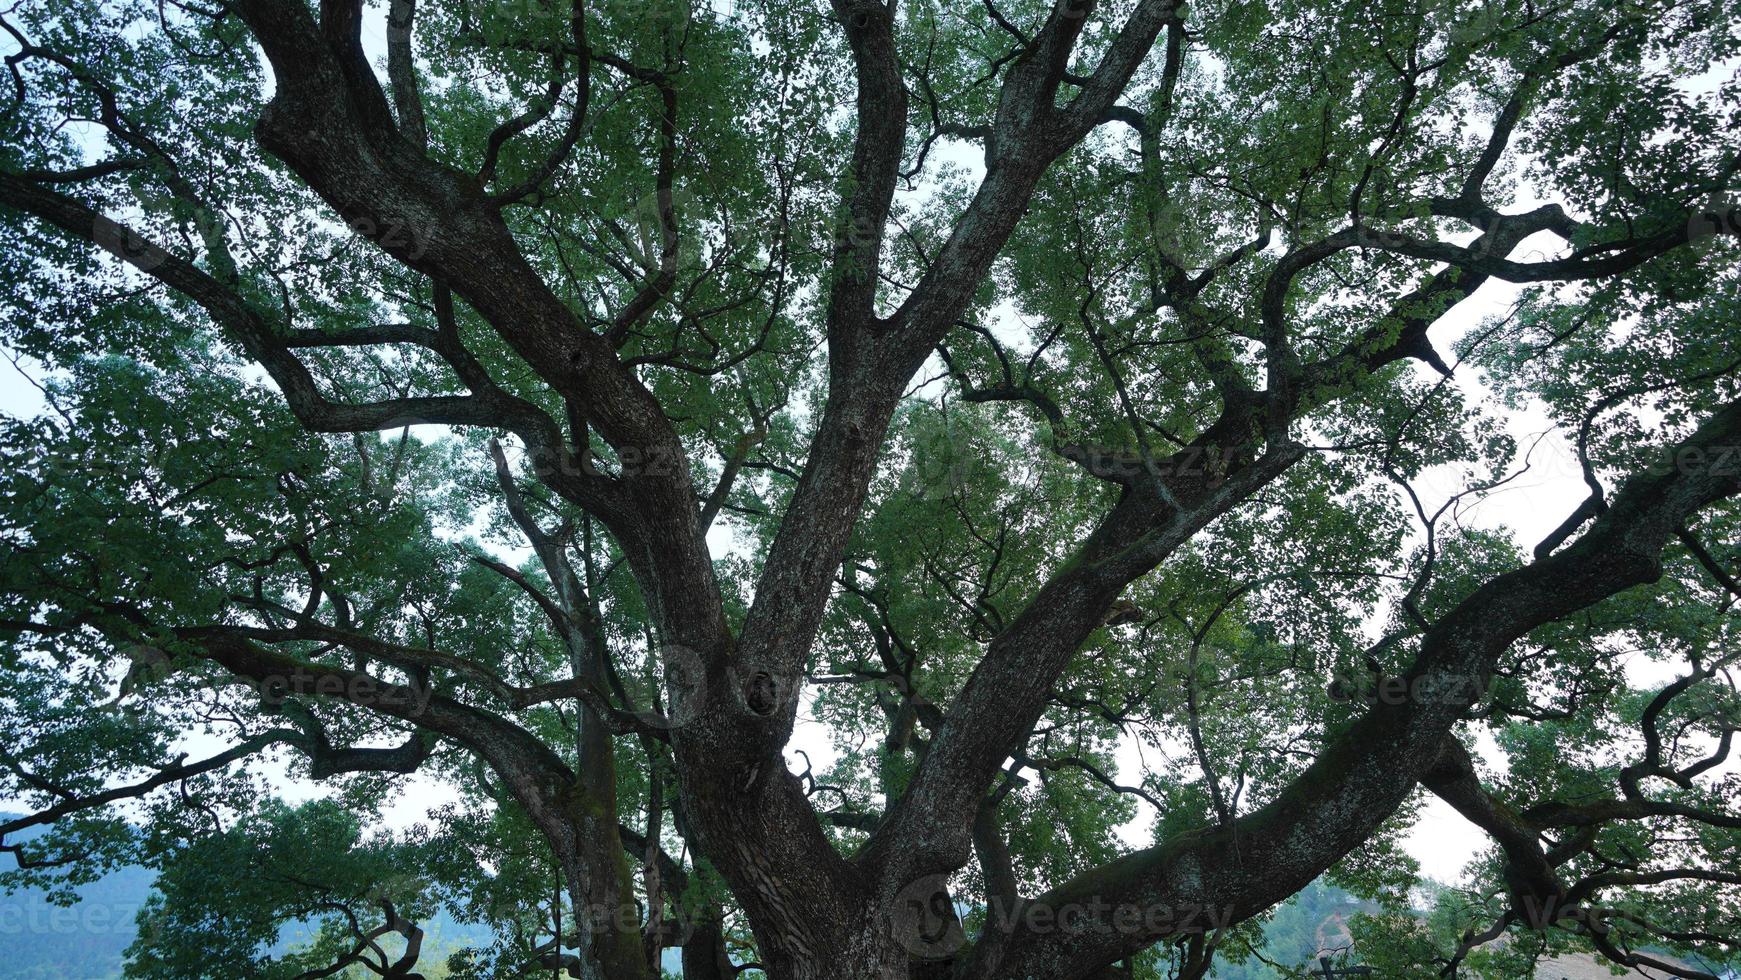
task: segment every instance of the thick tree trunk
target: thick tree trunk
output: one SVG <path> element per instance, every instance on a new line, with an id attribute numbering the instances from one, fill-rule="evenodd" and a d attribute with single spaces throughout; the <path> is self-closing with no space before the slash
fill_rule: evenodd
<path id="1" fill-rule="evenodd" d="M 563 859 L 578 923 L 583 933 L 582 957 L 601 980 L 636 980 L 657 975 L 656 968 L 648 962 L 641 912 L 635 900 L 632 872 L 619 828 L 614 745 L 605 723 L 594 711 L 582 706 L 578 711 L 576 782 L 568 798 L 573 842 Z M 603 686 L 602 664 L 595 652 L 576 642 L 572 649 L 577 674 Z"/>
<path id="2" fill-rule="evenodd" d="M 715 917 L 707 916 L 690 923 L 681 948 L 681 963 L 685 980 L 735 980 L 735 967 L 729 957 L 725 941 L 723 924 Z"/>
<path id="3" fill-rule="evenodd" d="M 926 973 L 922 968 L 916 973 L 909 950 L 891 931 L 883 916 L 867 913 L 856 921 L 836 923 L 818 930 L 818 934 L 833 937 L 828 944 L 811 950 L 802 958 L 788 953 L 765 963 L 770 980 L 918 980 Z"/>
<path id="4" fill-rule="evenodd" d="M 646 958 L 640 912 L 634 898 L 631 875 L 616 824 L 614 809 L 603 808 L 595 798 L 579 799 L 577 795 L 569 847 L 559 852 L 581 935 L 581 976 L 603 980 L 639 980 L 653 976 Z"/>

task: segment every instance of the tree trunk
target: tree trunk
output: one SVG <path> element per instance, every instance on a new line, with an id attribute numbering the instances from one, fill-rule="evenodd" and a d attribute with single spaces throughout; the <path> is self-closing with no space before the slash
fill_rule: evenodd
<path id="1" fill-rule="evenodd" d="M 801 959 L 789 952 L 765 963 L 770 980 L 917 980 L 928 975 L 922 968 L 915 972 L 912 956 L 883 917 L 868 913 L 855 922 L 838 924 L 838 928 L 820 928 L 816 932 L 836 937 L 836 941 L 811 951 Z"/>

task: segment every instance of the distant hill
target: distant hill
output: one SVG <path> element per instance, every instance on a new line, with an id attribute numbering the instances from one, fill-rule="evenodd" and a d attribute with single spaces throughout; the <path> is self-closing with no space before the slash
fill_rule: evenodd
<path id="1" fill-rule="evenodd" d="M 155 875 L 148 868 L 126 867 L 75 890 L 81 900 L 70 908 L 51 904 L 41 889 L 24 889 L 0 897 L 0 980 L 119 980 L 125 951 L 137 934 L 136 916 L 151 893 Z M 471 945 L 488 946 L 494 939 L 488 928 L 460 923 L 443 913 L 425 924 L 425 963 L 434 966 L 445 958 L 445 950 Z M 287 944 L 296 943 L 306 933 L 294 925 L 283 933 Z M 0 870 L 10 870 L 17 865 L 10 854 L 0 854 Z M 39 830 L 18 835 L 16 841 L 29 841 Z M 0 822 L 13 816 L 0 813 Z"/>
<path id="2" fill-rule="evenodd" d="M 1345 891 L 1320 880 L 1312 883 L 1277 909 L 1273 917 L 1264 924 L 1264 956 L 1279 963 L 1299 965 L 1313 963 L 1321 954 L 1328 953 L 1339 960 L 1352 943 L 1347 923 L 1356 913 L 1377 911 L 1375 905 L 1362 901 Z M 1275 980 L 1280 974 L 1260 961 L 1252 959 L 1242 964 L 1217 962 L 1214 973 L 1217 980 Z"/>
<path id="3" fill-rule="evenodd" d="M 82 901 L 68 908 L 50 904 L 42 890 L 22 890 L 0 897 L 0 980 L 107 980 L 120 977 L 123 953 L 136 934 L 135 916 L 151 891 L 154 874 L 145 868 L 126 867 L 76 890 Z M 16 867 L 10 855 L 0 855 L 0 871 Z"/>

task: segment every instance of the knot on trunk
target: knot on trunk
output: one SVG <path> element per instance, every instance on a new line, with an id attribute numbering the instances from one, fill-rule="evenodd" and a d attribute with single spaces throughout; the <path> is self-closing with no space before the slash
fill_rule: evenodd
<path id="1" fill-rule="evenodd" d="M 751 675 L 744 685 L 744 694 L 746 703 L 752 711 L 761 716 L 772 715 L 779 703 L 778 685 L 770 674 L 764 671 L 758 671 Z"/>

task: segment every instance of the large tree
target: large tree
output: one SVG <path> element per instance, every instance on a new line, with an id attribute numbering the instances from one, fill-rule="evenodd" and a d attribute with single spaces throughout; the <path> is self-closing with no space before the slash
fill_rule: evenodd
<path id="1" fill-rule="evenodd" d="M 1256 918 L 1324 874 L 1397 903 L 1415 879 L 1397 841 L 1424 793 L 1437 794 L 1493 840 L 1446 925 L 1366 930 L 1397 973 L 1512 975 L 1521 959 L 1573 945 L 1674 976 L 1707 977 L 1741 937 L 1741 816 L 1729 751 L 1741 717 L 1732 677 L 1741 430 L 1735 190 L 1741 157 L 1740 6 L 1728 0 L 1288 0 L 559 2 L 555 0 L 27 0 L 0 11 L 6 69 L 0 181 L 6 347 L 44 381 L 42 412 L 4 422 L 0 779 L 35 812 L 0 825 L 20 881 L 86 876 L 142 855 L 165 870 L 131 969 L 149 977 L 263 972 L 277 923 L 319 918 L 322 939 L 273 970 L 416 975 L 421 913 L 441 898 L 525 940 L 519 952 L 455 969 L 628 978 L 658 975 L 661 948 L 681 944 L 685 976 L 807 978 L 1204 976 L 1216 960 L 1262 955 Z M 1464 516 L 1546 454 L 1506 421 L 1522 405 L 1545 413 L 1590 492 L 1546 541 L 1518 541 Z M 411 839 L 362 836 L 384 793 L 419 771 L 459 794 Z M 281 772 L 334 785 L 339 808 L 272 801 Z"/>

